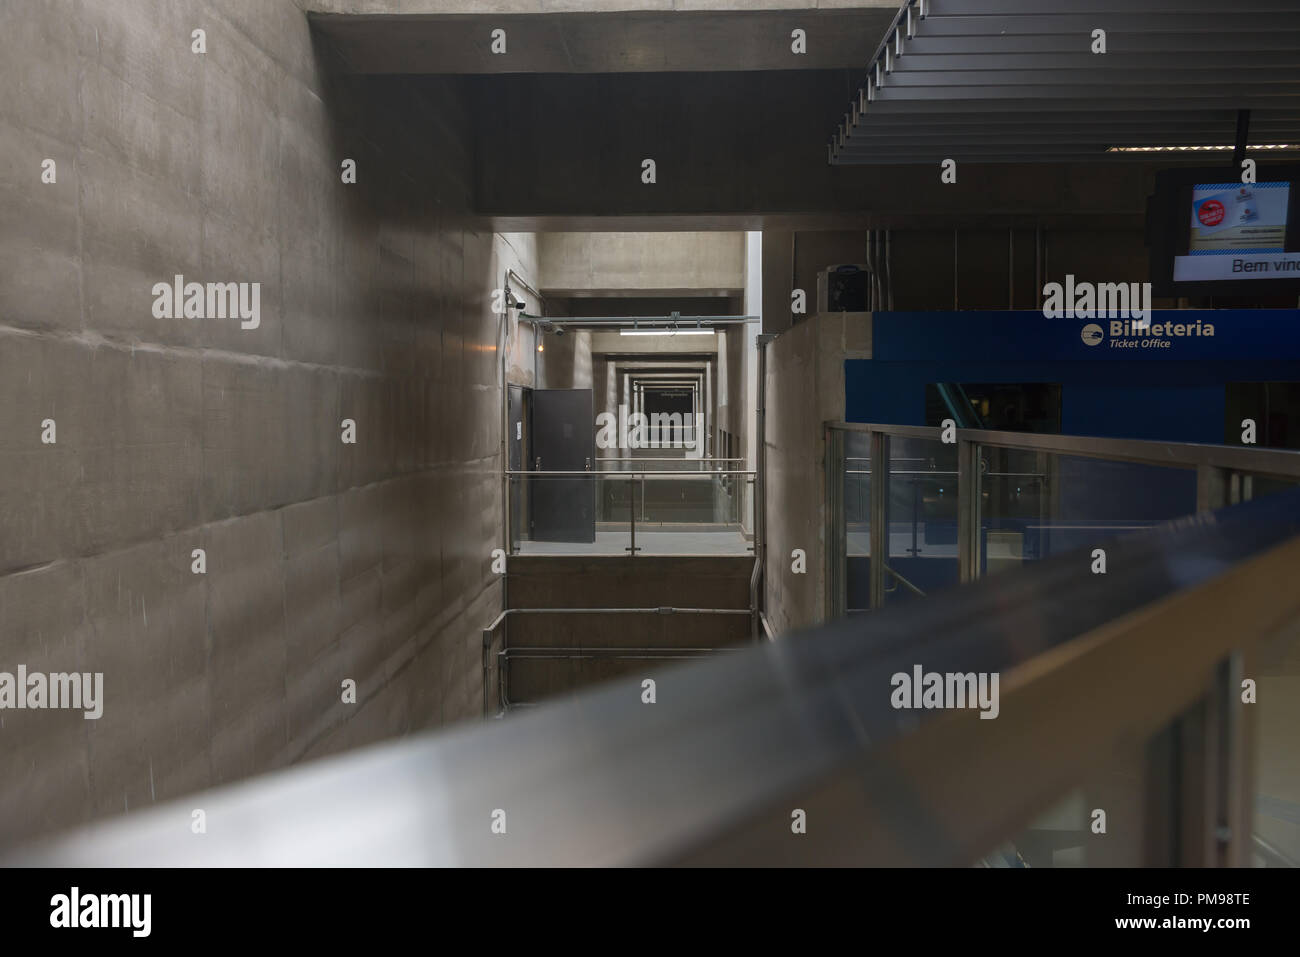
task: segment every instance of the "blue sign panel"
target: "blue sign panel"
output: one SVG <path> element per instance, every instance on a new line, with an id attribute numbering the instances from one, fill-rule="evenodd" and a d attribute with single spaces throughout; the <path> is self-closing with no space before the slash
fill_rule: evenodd
<path id="1" fill-rule="evenodd" d="M 1225 385 L 1232 382 L 1300 381 L 1300 310 L 1153 310 L 1148 328 L 1135 328 L 1132 319 L 1045 318 L 1040 311 L 875 313 L 873 317 L 873 359 L 845 361 L 845 413 L 847 421 L 926 425 L 926 385 L 938 383 L 1055 383 L 1061 385 L 1061 430 L 1068 434 L 1216 443 L 1224 441 Z"/>
<path id="2" fill-rule="evenodd" d="M 966 312 L 884 312 L 873 314 L 873 356 L 878 361 L 919 361 L 960 358 L 1110 361 L 1215 360 L 1256 358 L 1267 359 L 1300 359 L 1300 310 L 1153 310 L 1147 324 L 1120 318 L 1046 318 L 1038 311 Z"/>

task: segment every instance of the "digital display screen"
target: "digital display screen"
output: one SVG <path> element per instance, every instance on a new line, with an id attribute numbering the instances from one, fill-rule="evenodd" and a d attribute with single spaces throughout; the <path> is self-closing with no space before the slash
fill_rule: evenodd
<path id="1" fill-rule="evenodd" d="M 1216 254 L 1232 254 L 1244 252 L 1284 252 L 1290 185 L 1287 181 L 1251 184 L 1198 184 L 1193 187 L 1189 252 L 1193 255 Z"/>
<path id="2" fill-rule="evenodd" d="M 1195 183 L 1184 196 L 1187 229 L 1185 245 L 1173 259 L 1173 281 L 1178 282 L 1217 282 L 1268 279 L 1296 279 L 1300 274 L 1300 257 L 1295 250 L 1287 251 L 1288 218 L 1292 198 L 1291 181 Z"/>

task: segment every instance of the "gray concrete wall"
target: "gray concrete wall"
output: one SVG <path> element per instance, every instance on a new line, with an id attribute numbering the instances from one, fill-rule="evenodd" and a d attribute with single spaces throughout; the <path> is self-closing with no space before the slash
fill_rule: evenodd
<path id="1" fill-rule="evenodd" d="M 801 288 L 807 292 L 809 315 L 817 310 L 818 273 L 830 266 L 844 264 L 867 264 L 867 232 L 863 230 L 844 231 L 828 230 L 824 231 L 801 231 L 795 234 L 794 265 L 794 287 Z M 785 312 L 789 312 L 788 301 Z"/>
<path id="2" fill-rule="evenodd" d="M 487 557 L 500 528 L 498 318 L 491 314 L 492 236 L 469 213 L 473 171 L 462 102 L 448 83 L 424 83 L 418 98 L 388 81 L 330 81 L 301 10 L 288 0 L 235 4 L 213 0 L 145 0 L 130 3 L 4 2 L 0 11 L 0 329 L 0 670 L 104 672 L 104 714 L 94 722 L 73 711 L 6 711 L 0 736 L 0 844 L 329 752 L 480 713 L 479 628 L 497 612 L 500 589 Z M 151 286 L 180 272 L 190 281 L 261 282 L 260 327 L 242 331 L 234 321 L 154 318 Z M 358 161 L 357 185 L 340 183 L 342 158 Z M 340 443 L 342 418 L 356 419 L 357 444 Z M 357 704 L 340 702 L 343 678 L 357 680 Z M 191 53 L 191 30 L 206 29 L 207 53 Z M 41 444 L 43 419 L 57 420 L 56 444 Z M 41 183 L 41 160 L 57 161 L 57 182 Z M 206 574 L 191 573 L 193 548 L 206 549 Z"/>
<path id="3" fill-rule="evenodd" d="M 889 275 L 893 284 L 893 307 L 897 310 L 987 310 L 1039 308 L 1043 283 L 1064 281 L 1069 272 L 1080 282 L 1141 282 L 1149 279 L 1144 233 L 1139 226 L 1119 225 L 1108 228 L 1087 224 L 1073 227 L 1058 225 L 1037 230 L 1032 227 L 979 228 L 897 228 L 890 231 Z M 764 230 L 763 239 L 765 331 L 778 332 L 800 318 L 790 313 L 790 291 L 801 287 L 808 295 L 808 316 L 817 310 L 817 273 L 836 263 L 867 263 L 867 232 L 863 230 Z M 1175 307 L 1173 300 L 1162 300 L 1156 306 Z"/>
<path id="4" fill-rule="evenodd" d="M 511 608 L 591 607 L 597 595 L 599 607 L 676 607 L 748 609 L 752 557 L 641 557 L 517 556 L 510 558 L 508 587 Z M 720 648 L 745 643 L 751 638 L 749 615 L 654 614 L 644 615 L 554 614 L 510 616 L 505 639 L 511 648 L 644 649 Z M 511 700 L 530 702 L 576 691 L 586 686 L 630 674 L 653 675 L 679 661 L 600 657 L 565 659 L 517 659 L 510 665 L 508 687 Z"/>
<path id="5" fill-rule="evenodd" d="M 762 275 L 762 249 L 763 237 L 761 231 L 751 231 L 746 234 L 746 283 L 743 304 L 745 315 L 758 316 L 759 322 L 746 325 L 743 349 L 745 360 L 744 424 L 742 446 L 745 458 L 744 467 L 750 471 L 757 471 L 758 345 L 757 340 L 762 328 L 763 306 Z M 756 487 L 751 483 L 747 489 L 742 514 L 746 516 L 746 531 L 754 532 Z"/>
<path id="6" fill-rule="evenodd" d="M 1036 253 L 1034 228 L 1000 229 L 895 229 L 890 236 L 892 274 L 895 310 L 953 309 L 973 309 L 1040 308 L 1043 283 L 1064 281 L 1068 272 L 1079 282 L 1143 282 L 1149 279 L 1148 252 L 1142 227 L 1136 226 L 1069 228 L 1058 226 L 1041 230 L 1041 249 Z M 1174 308 L 1174 300 L 1156 300 L 1157 308 Z"/>
<path id="7" fill-rule="evenodd" d="M 870 326 L 829 314 L 798 323 L 768 344 L 765 449 L 767 473 L 767 551 L 764 572 L 765 611 L 778 634 L 810 626 L 825 619 L 825 487 L 823 423 L 844 418 L 844 358 L 869 358 Z M 801 548 L 806 556 L 806 574 L 792 572 L 792 550 Z"/>
<path id="8" fill-rule="evenodd" d="M 507 372 L 507 382 L 532 388 L 591 388 L 593 381 L 590 334 L 585 331 L 571 331 L 562 336 L 537 332 L 532 324 L 518 319 L 520 310 L 511 308 L 509 312 L 509 336 Z M 494 238 L 494 273 L 498 286 L 503 288 L 508 281 L 512 292 L 526 304 L 522 311 L 530 315 L 555 318 L 568 316 L 567 300 L 533 291 L 541 289 L 540 248 L 541 235 L 530 233 L 498 233 Z"/>

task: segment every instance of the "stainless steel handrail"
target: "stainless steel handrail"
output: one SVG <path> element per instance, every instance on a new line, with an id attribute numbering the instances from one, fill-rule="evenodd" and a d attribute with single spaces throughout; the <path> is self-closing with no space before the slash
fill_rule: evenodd
<path id="1" fill-rule="evenodd" d="M 642 462 L 663 461 L 678 462 L 689 459 L 682 457 L 605 457 L 597 456 L 593 461 L 600 462 Z M 739 457 L 728 458 L 707 456 L 689 461 L 715 462 L 746 461 Z"/>
<path id="2" fill-rule="evenodd" d="M 751 478 L 756 474 L 754 470 L 715 470 L 711 471 L 687 470 L 633 470 L 610 472 L 579 470 L 572 471 L 522 470 L 507 470 L 503 473 L 508 477 L 523 476 L 548 477 L 579 477 L 596 476 L 608 479 L 627 479 L 639 477 L 664 477 L 683 476 L 713 478 L 732 476 L 743 476 Z"/>
<path id="3" fill-rule="evenodd" d="M 892 576 L 901 584 L 915 594 L 924 598 L 926 593 L 894 569 L 885 563 L 884 569 L 886 573 Z"/>
<path id="4" fill-rule="evenodd" d="M 658 704 L 643 702 L 640 679 L 620 681 L 494 724 L 406 739 L 275 773 L 96 825 L 6 855 L 0 865 L 599 865 L 649 863 L 968 865 L 1015 836 L 1111 758 L 1154 739 L 1182 749 L 1181 757 L 1127 778 L 1150 840 L 1133 842 L 1140 864 L 1248 864 L 1252 852 L 1249 720 L 1238 689 L 1253 647 L 1300 624 L 1300 590 L 1292 586 L 1300 558 L 1300 492 L 1287 492 L 1115 543 L 1110 559 L 1125 575 L 1094 576 L 1072 555 L 1014 569 L 969 589 L 826 627 L 813 636 L 747 646 L 737 653 L 657 671 Z M 920 662 L 930 671 L 1002 675 L 998 719 L 981 721 L 971 710 L 902 712 L 892 705 L 893 676 Z M 210 831 L 200 839 L 184 839 L 193 807 L 205 809 Z M 792 810 L 806 814 L 807 832 L 791 837 Z"/>
<path id="5" fill-rule="evenodd" d="M 1248 473 L 1300 478 L 1300 451 L 1290 450 L 1083 436 L 1073 436 L 1018 432 L 958 429 L 956 435 L 960 441 L 1015 450 L 1044 452 L 1162 466 L 1179 466 L 1191 468 L 1202 466 Z M 827 427 L 841 431 L 925 439 L 940 441 L 941 428 L 858 423 L 832 422 Z"/>
<path id="6" fill-rule="evenodd" d="M 483 715 L 488 717 L 491 685 L 490 660 L 495 653 L 497 661 L 497 689 L 500 715 L 512 707 L 507 692 L 506 662 L 514 648 L 508 644 L 508 629 L 503 633 L 500 648 L 494 652 L 497 631 L 513 616 L 529 614 L 558 615 L 752 615 L 752 609 L 657 606 L 653 607 L 529 607 L 507 608 L 500 612 L 487 627 L 482 629 L 482 663 Z M 518 646 L 525 650 L 538 650 L 532 646 Z"/>

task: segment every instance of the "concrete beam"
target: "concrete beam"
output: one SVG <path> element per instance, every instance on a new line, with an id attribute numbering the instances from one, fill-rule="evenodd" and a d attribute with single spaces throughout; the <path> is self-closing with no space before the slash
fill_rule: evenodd
<path id="1" fill-rule="evenodd" d="M 542 234 L 538 238 L 539 273 L 543 292 L 567 297 L 619 295 L 634 291 L 637 296 L 658 295 L 688 296 L 697 295 L 724 296 L 739 294 L 744 282 L 744 234 L 737 232 L 647 233 L 615 232 L 611 233 L 567 232 Z"/>
<path id="2" fill-rule="evenodd" d="M 840 71 L 767 72 L 759 73 L 676 73 L 579 76 L 478 77 L 468 82 L 478 129 L 477 212 L 522 229 L 544 223 L 587 223 L 569 228 L 602 228 L 602 217 L 628 217 L 639 225 L 614 228 L 750 228 L 783 218 L 800 224 L 795 228 L 860 227 L 864 218 L 873 226 L 914 227 L 925 222 L 1046 225 L 1050 216 L 1076 223 L 1085 216 L 1133 227 L 1141 223 L 1149 190 L 1147 165 L 1023 164 L 988 166 L 962 163 L 955 185 L 940 180 L 940 149 L 933 164 L 881 167 L 832 167 L 827 160 L 824 138 L 842 118 L 843 89 L 854 75 Z M 655 161 L 655 182 L 642 181 L 644 160 Z"/>
<path id="3" fill-rule="evenodd" d="M 897 4 L 882 2 L 831 7 L 788 3 L 673 6 L 622 3 L 593 5 L 571 2 L 538 11 L 520 3 L 494 5 L 469 4 L 480 9 L 458 10 L 459 4 L 387 4 L 401 13 L 374 13 L 367 4 L 350 2 L 343 13 L 322 11 L 311 18 L 314 27 L 339 47 L 351 72 L 389 74 L 478 74 L 792 70 L 849 68 L 861 71 L 892 20 Z"/>

